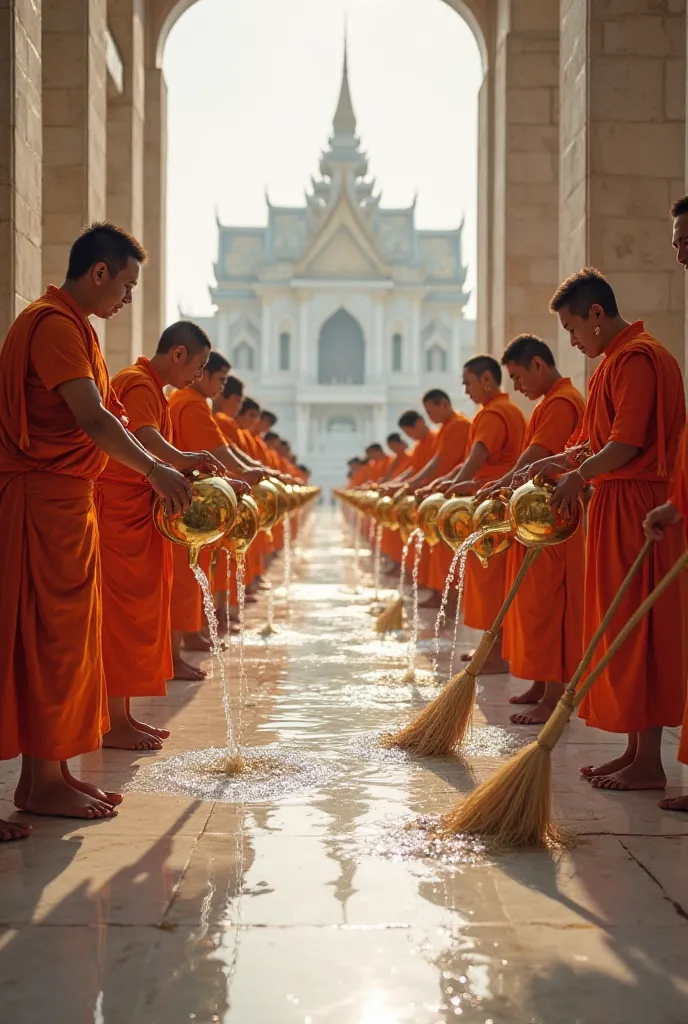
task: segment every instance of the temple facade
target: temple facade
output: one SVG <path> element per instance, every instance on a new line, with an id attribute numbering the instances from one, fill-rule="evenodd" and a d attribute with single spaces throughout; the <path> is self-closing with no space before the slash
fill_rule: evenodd
<path id="1" fill-rule="evenodd" d="M 218 224 L 219 242 L 212 299 L 217 311 L 212 318 L 191 317 L 207 329 L 216 347 L 227 355 L 248 391 L 279 416 L 278 430 L 289 438 L 320 484 L 331 485 L 341 474 L 342 462 L 372 442 L 382 443 L 404 409 L 419 406 L 422 391 L 437 385 L 451 392 L 459 405 L 463 402 L 460 374 L 462 363 L 474 351 L 475 323 L 463 315 L 469 295 L 465 288 L 466 269 L 462 257 L 462 230 L 419 230 L 415 223 L 415 205 L 398 209 L 384 207 L 374 180 L 369 179 L 367 155 L 361 149 L 350 92 L 345 51 L 341 89 L 328 145 L 320 160 L 318 177 L 312 179 L 302 207 L 278 207 L 267 201 L 267 224 L 263 227 L 236 227 Z"/>

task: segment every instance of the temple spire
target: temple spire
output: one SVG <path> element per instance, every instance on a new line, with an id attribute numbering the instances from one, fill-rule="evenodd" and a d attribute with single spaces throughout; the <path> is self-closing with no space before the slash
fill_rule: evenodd
<path id="1" fill-rule="evenodd" d="M 356 131 L 356 120 L 352 105 L 348 77 L 348 54 L 347 33 L 345 28 L 343 68 L 341 88 L 337 108 L 333 120 L 334 136 L 343 135 L 354 136 Z"/>

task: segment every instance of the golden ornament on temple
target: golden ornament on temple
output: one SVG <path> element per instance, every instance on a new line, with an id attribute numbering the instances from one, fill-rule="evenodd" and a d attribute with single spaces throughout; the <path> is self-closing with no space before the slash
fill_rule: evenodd
<path id="1" fill-rule="evenodd" d="M 559 511 L 552 508 L 550 502 L 556 483 L 540 475 L 516 489 L 509 501 L 509 509 L 515 539 L 527 547 L 549 546 L 564 542 L 574 534 L 581 521 L 582 507 L 579 500 L 574 516 L 570 518 L 562 516 Z"/>
<path id="2" fill-rule="evenodd" d="M 243 495 L 238 501 L 235 521 L 225 537 L 224 544 L 234 555 L 238 559 L 244 557 L 249 547 L 255 538 L 259 530 L 259 511 L 255 501 L 250 495 Z"/>
<path id="3" fill-rule="evenodd" d="M 464 496 L 446 499 L 438 512 L 437 521 L 437 528 L 441 537 L 452 550 L 456 551 L 468 538 L 473 531 L 473 517 L 479 503 L 474 497 Z"/>
<path id="4" fill-rule="evenodd" d="M 201 549 L 222 540 L 233 526 L 237 516 L 238 501 L 235 492 L 223 478 L 195 473 L 191 482 L 192 497 L 190 506 L 184 513 L 168 516 L 163 500 L 157 495 L 154 501 L 152 512 L 155 525 L 161 534 L 169 540 L 188 549 L 190 566 L 195 566 Z"/>
<path id="5" fill-rule="evenodd" d="M 509 504 L 511 493 L 510 489 L 504 489 L 497 495 L 489 498 L 479 504 L 474 514 L 473 521 L 473 532 L 479 532 L 480 536 L 473 544 L 471 549 L 475 552 L 484 568 L 488 565 L 490 559 L 495 555 L 505 552 L 510 546 L 513 535 L 513 526 L 510 515 Z"/>
<path id="6" fill-rule="evenodd" d="M 417 517 L 417 525 L 422 531 L 428 545 L 432 547 L 439 543 L 441 539 L 437 525 L 438 514 L 442 506 L 447 500 L 444 494 L 438 492 L 430 495 L 423 500 L 418 508 Z"/>

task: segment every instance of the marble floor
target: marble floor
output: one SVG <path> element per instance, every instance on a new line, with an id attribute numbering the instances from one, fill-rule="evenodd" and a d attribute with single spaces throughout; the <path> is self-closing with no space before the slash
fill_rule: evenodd
<path id="1" fill-rule="evenodd" d="M 374 736 L 407 718 L 429 695 L 433 653 L 431 614 L 424 614 L 416 684 L 404 684 L 405 644 L 376 636 L 370 611 L 371 589 L 355 588 L 355 558 L 338 512 L 316 511 L 300 536 L 288 602 L 276 589 L 276 634 L 264 640 L 265 603 L 249 606 L 245 652 L 246 686 L 241 683 L 237 643 L 226 658 L 232 716 L 246 748 L 268 747 L 285 766 L 264 785 L 209 793 L 213 781 L 190 782 L 178 768 L 156 774 L 150 766 L 186 752 L 225 744 L 221 682 L 171 685 L 167 699 L 140 703 L 140 714 L 173 730 L 160 755 L 105 751 L 86 757 L 74 768 L 105 785 L 129 790 L 117 819 L 96 823 L 49 819 L 35 821 L 32 839 L 0 846 L 0 1020 L 20 1024 L 212 1024 L 433 1024 L 444 1021 L 489 1024 L 668 1024 L 688 1021 L 688 817 L 659 811 L 654 795 L 594 792 L 578 775 L 578 767 L 618 750 L 618 740 L 573 722 L 554 755 L 559 814 L 582 838 L 566 855 L 531 850 L 494 858 L 471 846 L 445 861 L 413 856 L 401 839 L 401 825 L 416 816 L 441 813 L 536 731 L 509 726 L 506 698 L 519 684 L 504 677 L 486 679 L 480 686 L 474 733 L 465 760 L 450 758 L 423 763 L 379 751 Z M 676 764 L 677 733 L 665 737 L 671 792 L 688 786 L 688 773 Z M 0 767 L 0 816 L 9 816 L 16 763 Z M 440 651 L 439 674 L 448 672 L 448 630 Z M 475 639 L 462 628 L 458 639 L 463 650 Z M 272 577 L 277 589 L 282 569 L 278 563 Z"/>

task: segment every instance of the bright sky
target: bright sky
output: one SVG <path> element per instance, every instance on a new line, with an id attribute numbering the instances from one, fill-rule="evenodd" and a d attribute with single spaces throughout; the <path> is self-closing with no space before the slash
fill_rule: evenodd
<path id="1" fill-rule="evenodd" d="M 468 287 L 475 288 L 477 141 L 477 95 L 482 75 L 478 46 L 468 25 L 440 0 L 201 0 L 181 17 L 170 34 L 162 61 L 169 91 L 168 190 L 168 316 L 176 320 L 179 305 L 185 313 L 200 315 L 212 312 L 208 291 L 217 249 L 216 212 L 224 224 L 261 226 L 265 221 L 265 188 L 275 205 L 300 205 L 328 137 L 340 87 L 345 15 L 348 22 L 350 86 L 362 144 L 370 159 L 370 170 L 383 192 L 383 205 L 409 205 L 418 189 L 417 226 L 455 228 L 465 215 L 464 260 L 468 266 Z M 474 316 L 474 295 L 468 313 Z"/>

